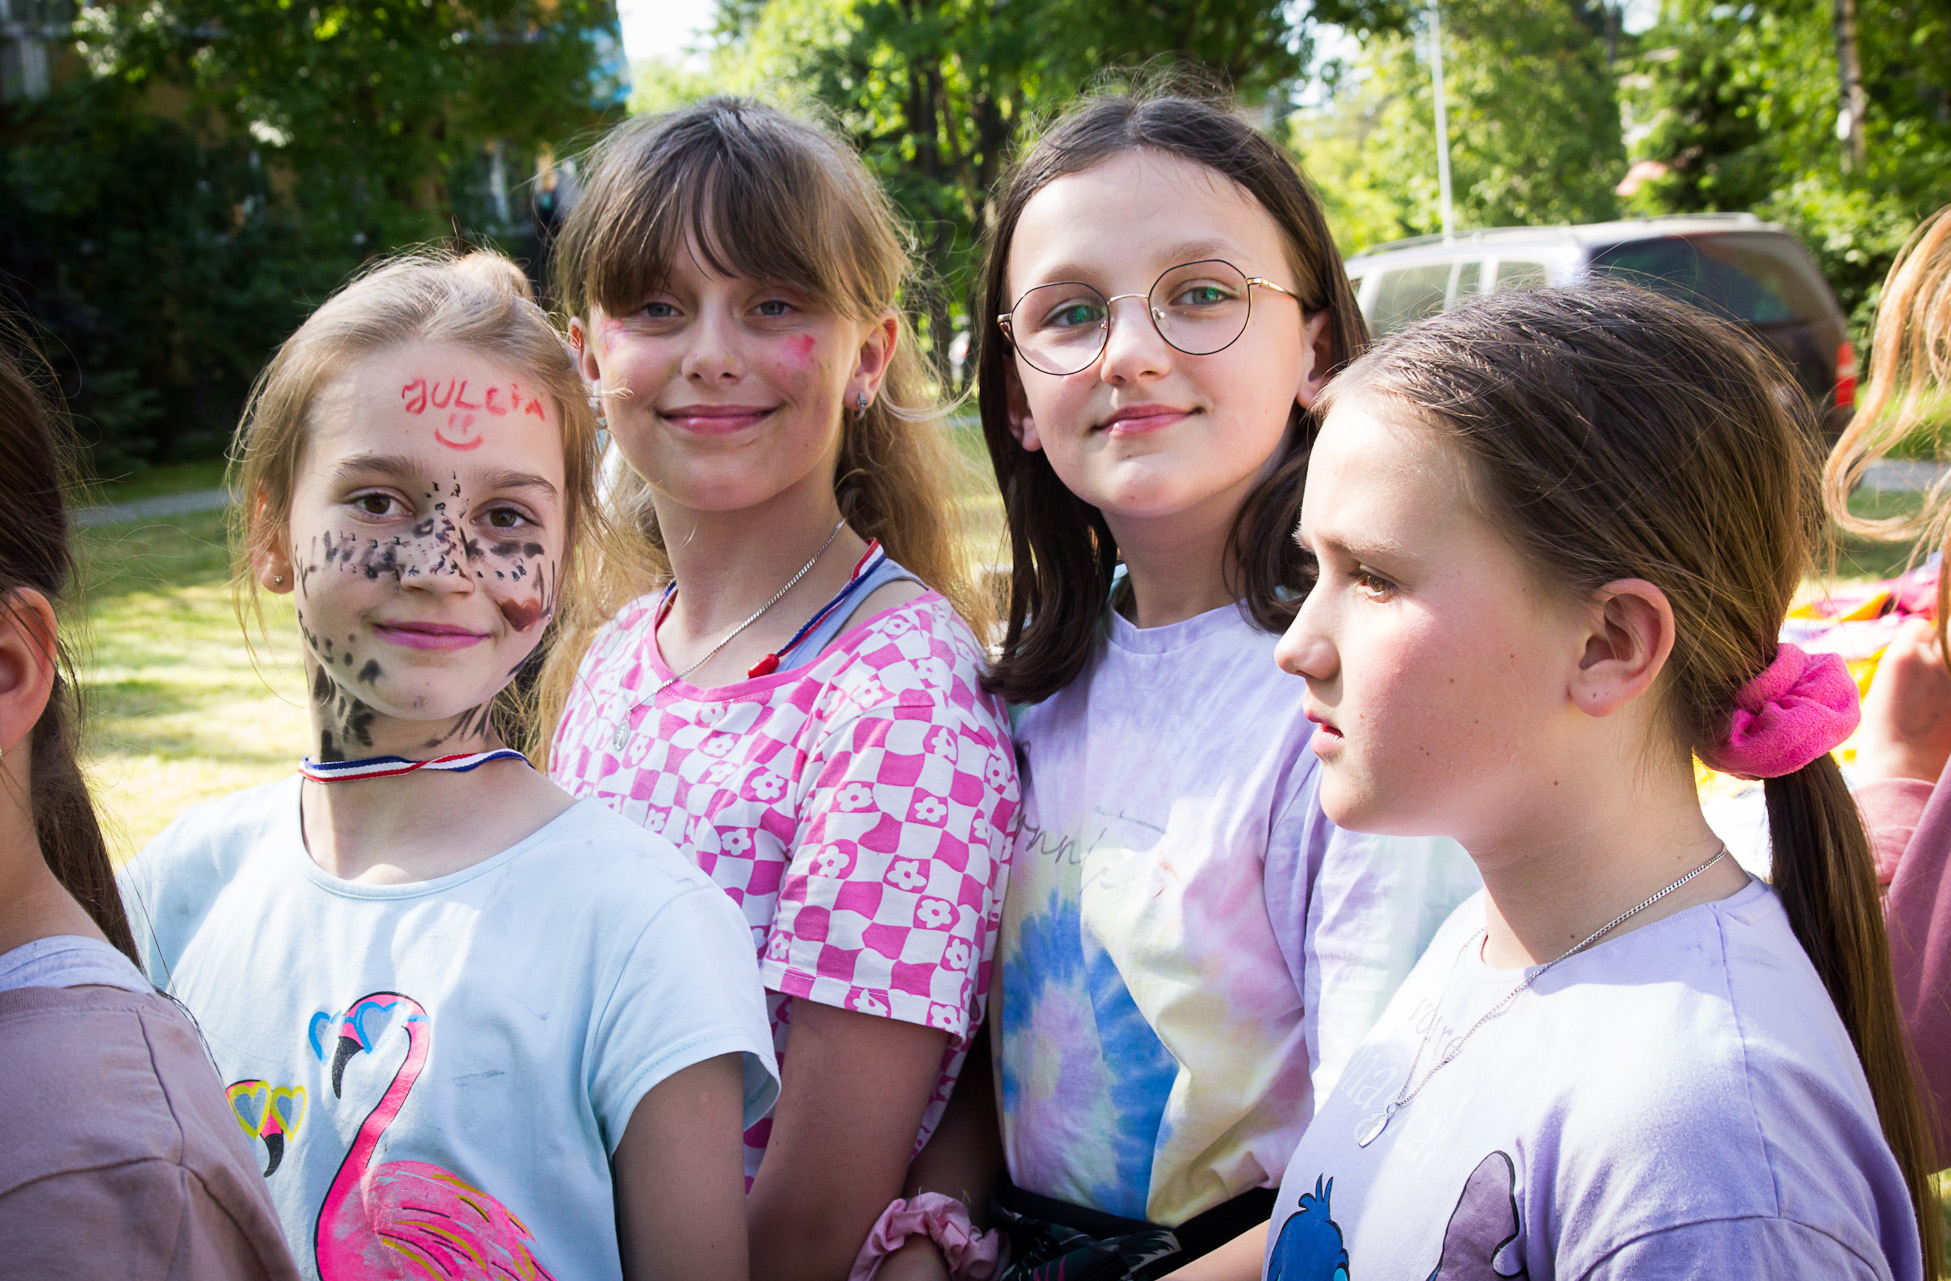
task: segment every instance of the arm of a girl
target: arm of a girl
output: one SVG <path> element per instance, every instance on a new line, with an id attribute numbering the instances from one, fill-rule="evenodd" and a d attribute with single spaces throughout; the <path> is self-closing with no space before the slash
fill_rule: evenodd
<path id="1" fill-rule="evenodd" d="M 747 1204 L 753 1275 L 779 1281 L 843 1281 L 860 1247 L 879 1215 L 902 1190 L 912 1149 L 946 1049 L 946 1033 L 920 1025 L 805 1001 L 793 1003 L 789 1046 L 782 1065 L 782 1088 L 766 1149 Z"/>
<path id="2" fill-rule="evenodd" d="M 972 1043 L 962 1073 L 928 1146 L 913 1160 L 902 1196 L 911 1200 L 925 1193 L 939 1193 L 962 1203 L 974 1228 L 988 1228 L 988 1196 L 1006 1166 L 996 1110 L 987 1023 Z M 888 1257 L 874 1281 L 945 1281 L 951 1275 L 941 1250 L 926 1235 L 917 1233 Z"/>
<path id="3" fill-rule="evenodd" d="M 627 1281 L 745 1281 L 749 1275 L 743 1176 L 742 1125 L 744 1070 L 740 1054 L 720 1055 L 686 1067 L 654 1086 L 638 1105 L 613 1156 L 620 1249 Z"/>
<path id="4" fill-rule="evenodd" d="M 937 637 L 915 634 L 917 619 L 863 647 L 857 666 L 823 696 L 820 712 L 833 718 L 817 739 L 790 864 L 780 891 L 761 967 L 767 987 L 791 996 L 781 1097 L 748 1202 L 754 1274 L 789 1281 L 842 1281 L 876 1220 L 906 1186 L 910 1158 L 950 1046 L 978 1018 L 994 908 L 1000 899 L 1017 787 L 1001 716 L 975 691 L 975 671 Z"/>

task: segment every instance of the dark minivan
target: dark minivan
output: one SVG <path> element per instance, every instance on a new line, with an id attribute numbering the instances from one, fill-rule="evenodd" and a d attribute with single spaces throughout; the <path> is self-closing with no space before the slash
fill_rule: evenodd
<path id="1" fill-rule="evenodd" d="M 1380 337 L 1478 294 L 1565 284 L 1589 275 L 1602 274 L 1638 283 L 1737 320 L 1768 342 L 1791 367 L 1833 437 L 1847 421 L 1856 391 L 1856 362 L 1842 312 L 1810 253 L 1789 231 L 1748 214 L 1677 216 L 1574 226 L 1488 229 L 1461 233 L 1448 240 L 1433 235 L 1377 246 L 1349 257 L 1347 267 L 1373 335 Z"/>

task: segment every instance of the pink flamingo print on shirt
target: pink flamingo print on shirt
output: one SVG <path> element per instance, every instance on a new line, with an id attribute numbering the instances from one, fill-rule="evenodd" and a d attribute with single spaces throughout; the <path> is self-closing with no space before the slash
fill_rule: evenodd
<path id="1" fill-rule="evenodd" d="M 554 1281 L 532 1255 L 530 1231 L 497 1200 L 436 1165 L 411 1160 L 372 1164 L 381 1136 L 399 1113 L 431 1049 L 431 1022 L 422 1005 L 398 992 L 376 992 L 357 999 L 344 1013 L 331 1072 L 334 1096 L 339 1096 L 345 1066 L 356 1053 L 373 1053 L 394 1012 L 403 1010 L 408 1052 L 381 1100 L 365 1119 L 322 1204 L 315 1230 L 315 1259 L 321 1281 L 354 1281 L 450 1278 L 472 1281 Z M 367 1033 L 367 1019 L 376 1020 L 378 1036 Z"/>

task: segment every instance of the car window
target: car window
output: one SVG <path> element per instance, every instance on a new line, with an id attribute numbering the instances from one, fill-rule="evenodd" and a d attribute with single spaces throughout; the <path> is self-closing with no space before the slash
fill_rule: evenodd
<path id="1" fill-rule="evenodd" d="M 1371 332 L 1378 337 L 1397 331 L 1416 321 L 1439 312 L 1444 308 L 1451 270 L 1450 262 L 1439 262 L 1381 272 L 1373 306 L 1368 317 Z"/>
<path id="2" fill-rule="evenodd" d="M 1826 317 L 1829 311 L 1826 287 L 1816 266 L 1799 244 L 1780 234 L 1711 234 L 1691 239 L 1677 237 L 1631 242 L 1606 248 L 1594 255 L 1593 270 L 1632 281 L 1738 320 L 1763 325 Z"/>
<path id="3" fill-rule="evenodd" d="M 1457 302 L 1479 292 L 1481 263 L 1475 260 L 1459 263 L 1453 297 Z"/>
<path id="4" fill-rule="evenodd" d="M 1500 259 L 1497 266 L 1494 292 L 1504 292 L 1543 289 L 1548 283 L 1548 272 L 1545 263 L 1530 260 Z"/>

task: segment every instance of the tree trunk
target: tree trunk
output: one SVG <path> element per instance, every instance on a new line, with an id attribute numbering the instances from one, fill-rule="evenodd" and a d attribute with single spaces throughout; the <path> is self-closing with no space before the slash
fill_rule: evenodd
<path id="1" fill-rule="evenodd" d="M 1849 167 L 1860 173 L 1866 161 L 1864 126 L 1866 103 L 1858 46 L 1856 0 L 1834 0 L 1833 24 L 1836 44 L 1839 79 L 1839 112 L 1837 132 L 1838 140 L 1847 144 L 1846 160 Z"/>

